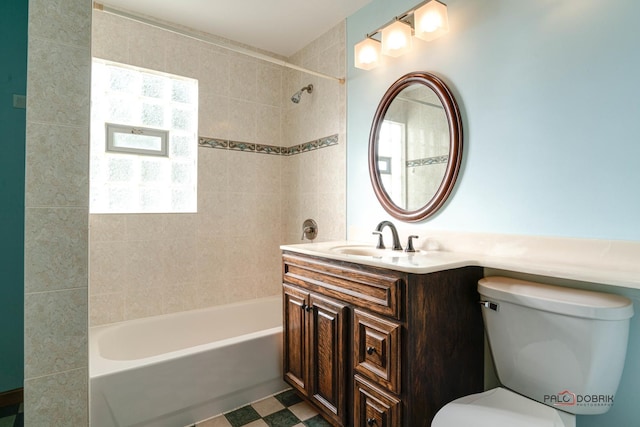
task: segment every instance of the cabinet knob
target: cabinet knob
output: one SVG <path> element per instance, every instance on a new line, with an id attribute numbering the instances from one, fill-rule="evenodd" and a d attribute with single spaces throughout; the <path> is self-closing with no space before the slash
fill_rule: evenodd
<path id="1" fill-rule="evenodd" d="M 366 350 L 366 351 L 368 355 L 371 355 L 377 350 L 373 347 L 368 347 Z"/>
<path id="2" fill-rule="evenodd" d="M 366 420 L 368 426 L 373 426 L 377 424 L 375 419 L 373 418 L 368 418 L 367 421 Z"/>
<path id="3" fill-rule="evenodd" d="M 307 312 L 309 312 L 314 308 L 310 305 L 306 305 L 305 310 Z"/>

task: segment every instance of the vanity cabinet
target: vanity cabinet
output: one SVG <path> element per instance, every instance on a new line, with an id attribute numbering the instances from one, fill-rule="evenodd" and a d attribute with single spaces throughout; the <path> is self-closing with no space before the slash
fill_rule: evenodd
<path id="1" fill-rule="evenodd" d="M 428 427 L 439 408 L 456 398 L 483 390 L 484 349 L 483 326 L 476 288 L 483 271 L 478 267 L 465 267 L 425 274 L 414 274 L 320 257 L 283 251 L 284 357 L 284 379 L 302 396 L 319 410 L 334 426 L 381 427 Z"/>

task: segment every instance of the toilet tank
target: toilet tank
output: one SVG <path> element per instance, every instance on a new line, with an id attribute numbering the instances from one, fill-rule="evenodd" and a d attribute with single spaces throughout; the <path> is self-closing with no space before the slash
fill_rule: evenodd
<path id="1" fill-rule="evenodd" d="M 599 414 L 607 412 L 613 404 L 624 366 L 629 330 L 629 321 L 633 314 L 633 305 L 629 299 L 616 295 L 549 285 L 502 277 L 489 277 L 479 280 L 478 288 L 483 302 L 482 311 L 487 334 L 498 377 L 504 386 L 518 393 L 555 408 L 574 414 Z"/>

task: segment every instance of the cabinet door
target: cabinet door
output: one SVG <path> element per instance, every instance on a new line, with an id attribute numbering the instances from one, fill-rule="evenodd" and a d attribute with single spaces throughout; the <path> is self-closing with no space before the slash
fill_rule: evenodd
<path id="1" fill-rule="evenodd" d="M 308 396 L 319 406 L 325 409 L 327 414 L 341 425 L 346 425 L 346 371 L 347 366 L 345 345 L 347 337 L 345 329 L 347 324 L 346 319 L 347 307 L 339 302 L 327 299 L 315 294 L 310 294 L 309 298 L 311 310 L 309 337 L 309 360 L 310 372 L 308 390 Z"/>
<path id="2" fill-rule="evenodd" d="M 306 310 L 308 306 L 308 293 L 301 290 L 287 285 L 283 285 L 283 365 L 284 379 L 292 386 L 304 394 L 306 394 L 307 382 L 308 375 L 307 368 L 307 360 L 306 353 L 307 349 L 306 336 Z"/>

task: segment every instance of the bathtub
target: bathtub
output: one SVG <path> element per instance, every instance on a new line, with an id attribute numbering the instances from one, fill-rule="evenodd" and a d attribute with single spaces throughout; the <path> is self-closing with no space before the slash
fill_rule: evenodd
<path id="1" fill-rule="evenodd" d="M 148 426 L 161 427 L 177 427 L 186 426 L 288 388 L 282 380 L 282 314 L 281 297 L 277 296 L 240 303 L 118 323 L 90 329 L 90 418 L 92 427 Z"/>

